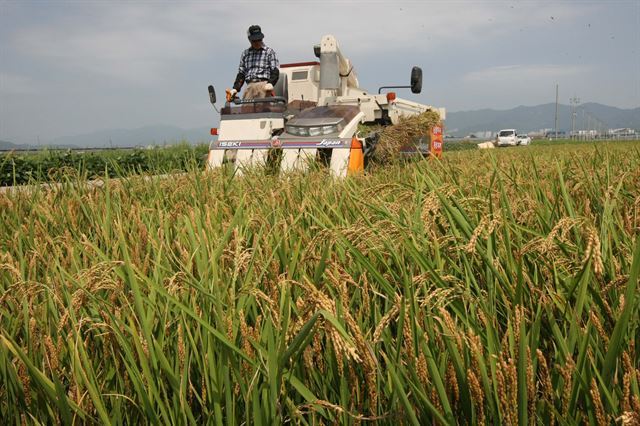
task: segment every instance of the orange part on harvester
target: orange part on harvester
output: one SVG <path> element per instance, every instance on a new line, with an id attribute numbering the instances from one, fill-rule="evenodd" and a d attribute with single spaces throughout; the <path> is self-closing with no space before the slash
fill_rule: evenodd
<path id="1" fill-rule="evenodd" d="M 353 136 L 350 151 L 348 167 L 348 175 L 351 175 L 363 172 L 364 168 L 364 155 L 361 141 L 357 138 Z"/>

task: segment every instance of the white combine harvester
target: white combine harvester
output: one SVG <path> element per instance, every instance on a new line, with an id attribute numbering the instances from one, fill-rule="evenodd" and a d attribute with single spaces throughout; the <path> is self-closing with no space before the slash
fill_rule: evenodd
<path id="1" fill-rule="evenodd" d="M 221 111 L 219 128 L 212 130 L 212 134 L 218 134 L 218 139 L 211 142 L 207 165 L 210 168 L 220 167 L 225 163 L 233 163 L 237 172 L 242 172 L 242 168 L 265 164 L 269 161 L 279 161 L 280 170 L 285 171 L 297 169 L 304 170 L 312 159 L 328 165 L 333 175 L 340 177 L 361 171 L 364 167 L 364 158 L 374 151 L 378 134 L 360 135 L 357 126 L 362 123 L 396 124 L 402 116 L 413 116 L 431 110 L 438 110 L 441 120 L 445 119 L 446 110 L 398 98 L 394 92 L 381 93 L 383 89 L 410 88 L 413 93 L 420 93 L 422 84 L 422 70 L 416 66 L 412 69 L 410 86 L 382 86 L 375 95 L 359 87 L 358 78 L 349 59 L 342 54 L 334 37 L 326 34 L 319 45 L 314 47 L 314 52 L 319 62 L 285 64 L 280 67 L 280 75 L 272 97 L 250 100 L 228 99 Z M 215 108 L 216 95 L 213 87 L 209 86 L 210 99 Z M 271 155 L 277 150 L 282 150 L 282 155 Z"/>

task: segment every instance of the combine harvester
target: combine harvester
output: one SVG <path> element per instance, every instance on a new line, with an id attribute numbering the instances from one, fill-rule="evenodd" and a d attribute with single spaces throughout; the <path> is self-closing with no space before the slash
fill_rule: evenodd
<path id="1" fill-rule="evenodd" d="M 398 123 L 401 117 L 412 117 L 431 110 L 437 110 L 442 121 L 446 110 L 398 98 L 394 92 L 381 93 L 383 89 L 410 88 L 413 93 L 421 93 L 422 71 L 418 66 L 412 69 L 410 86 L 384 86 L 375 95 L 359 87 L 358 79 L 351 63 L 342 53 L 335 38 L 329 34 L 322 38 L 321 44 L 314 47 L 314 52 L 319 61 L 281 65 L 279 78 L 272 97 L 247 100 L 231 99 L 228 90 L 226 102 L 220 113 L 220 126 L 211 130 L 212 135 L 218 135 L 218 139 L 210 143 L 207 168 L 221 167 L 224 163 L 233 163 L 236 171 L 241 173 L 243 168 L 277 161 L 281 171 L 306 170 L 311 159 L 328 166 L 334 176 L 343 177 L 363 170 L 365 162 L 372 154 L 379 137 L 378 131 L 362 136 L 357 130 L 360 123 L 387 125 Z M 426 148 L 408 147 L 415 154 L 431 155 L 430 144 Z M 436 149 L 442 149 L 441 126 L 435 129 Z M 215 108 L 216 96 L 214 86 L 209 86 L 210 99 Z M 425 129 L 426 137 L 430 129 Z"/>

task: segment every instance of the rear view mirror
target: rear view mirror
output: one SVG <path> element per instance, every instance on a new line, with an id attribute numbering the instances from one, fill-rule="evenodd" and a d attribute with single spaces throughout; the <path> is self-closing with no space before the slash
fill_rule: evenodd
<path id="1" fill-rule="evenodd" d="M 214 87 L 211 85 L 209 85 L 208 88 L 210 100 L 211 103 L 215 105 L 216 99 L 216 95 Z"/>
<path id="2" fill-rule="evenodd" d="M 411 89 L 412 93 L 417 94 L 421 92 L 422 86 L 422 69 L 419 67 L 415 66 L 412 68 L 411 75 Z"/>

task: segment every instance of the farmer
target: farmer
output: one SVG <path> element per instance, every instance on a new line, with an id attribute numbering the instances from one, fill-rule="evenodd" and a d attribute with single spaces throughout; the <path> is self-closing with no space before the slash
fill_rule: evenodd
<path id="1" fill-rule="evenodd" d="M 279 72 L 278 68 L 279 64 L 274 50 L 266 46 L 263 42 L 264 36 L 259 25 L 251 25 L 248 30 L 247 33 L 251 46 L 242 52 L 237 76 L 234 83 L 233 88 L 230 92 L 232 98 L 236 96 L 246 81 L 247 85 L 243 98 L 250 99 L 272 96 L 273 86 L 277 81 L 279 76 Z"/>

